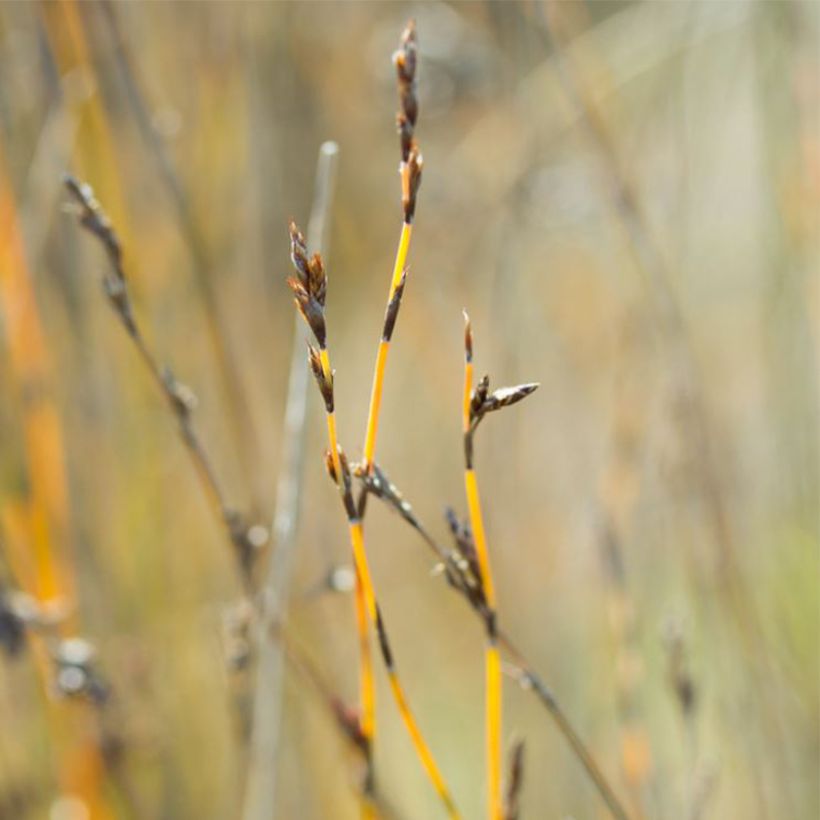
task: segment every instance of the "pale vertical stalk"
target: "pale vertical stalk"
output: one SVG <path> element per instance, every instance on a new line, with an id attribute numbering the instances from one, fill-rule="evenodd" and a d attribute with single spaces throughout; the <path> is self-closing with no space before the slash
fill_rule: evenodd
<path id="1" fill-rule="evenodd" d="M 284 618 L 287 608 L 296 547 L 304 467 L 305 423 L 309 377 L 304 358 L 304 346 L 307 339 L 307 331 L 298 314 L 294 319 L 292 350 L 285 413 L 281 438 L 283 449 L 282 461 L 277 488 L 272 531 L 272 547 L 262 591 L 262 613 L 257 638 L 257 665 L 243 813 L 244 820 L 268 820 L 274 816 L 278 789 L 277 768 L 282 722 L 284 655 L 281 642 L 271 639 L 269 629 Z M 309 250 L 327 255 L 330 211 L 334 192 L 339 149 L 335 142 L 324 142 L 319 150 L 314 197 L 308 231 Z"/>

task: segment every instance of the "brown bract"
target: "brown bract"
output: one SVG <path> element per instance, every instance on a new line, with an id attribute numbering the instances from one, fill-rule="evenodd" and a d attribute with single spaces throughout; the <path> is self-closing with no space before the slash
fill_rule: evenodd
<path id="1" fill-rule="evenodd" d="M 304 236 L 292 220 L 289 224 L 289 231 L 291 246 L 291 259 L 297 274 L 288 278 L 287 283 L 293 292 L 297 308 L 314 335 L 320 348 L 324 349 L 326 345 L 326 329 L 324 311 L 327 287 L 327 279 L 322 259 L 318 252 L 309 258 Z"/>
<path id="2" fill-rule="evenodd" d="M 321 357 L 319 351 L 314 347 L 308 343 L 308 360 L 310 368 L 316 380 L 326 408 L 326 413 L 333 413 L 334 409 L 333 373 L 326 374 L 321 362 Z"/>

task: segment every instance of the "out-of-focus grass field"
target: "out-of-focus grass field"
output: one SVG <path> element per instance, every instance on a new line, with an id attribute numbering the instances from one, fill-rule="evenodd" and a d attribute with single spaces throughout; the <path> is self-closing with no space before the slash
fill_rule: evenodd
<path id="1" fill-rule="evenodd" d="M 236 694 L 244 686 L 226 664 L 222 620 L 241 593 L 234 568 L 165 405 L 99 290 L 105 257 L 66 211 L 60 174 L 67 169 L 90 182 L 121 233 L 136 312 L 154 349 L 200 397 L 195 419 L 233 504 L 267 523 L 273 511 L 293 326 L 286 219 L 308 222 L 318 147 L 329 138 L 341 147 L 329 253 L 328 317 L 341 441 L 359 459 L 373 363 L 401 218 L 393 50 L 408 16 L 419 22 L 421 110 L 417 134 L 425 159 L 407 287 L 387 374 L 378 459 L 433 531 L 445 541 L 444 506 L 466 513 L 461 472 L 462 307 L 473 316 L 477 367 L 497 385 L 539 380 L 535 396 L 484 423 L 476 454 L 503 623 L 547 680 L 634 818 L 815 818 L 819 815 L 817 359 L 820 168 L 818 6 L 809 2 L 378 3 L 111 4 L 66 2 L 0 4 L 0 577 L 4 585 L 49 599 L 48 555 L 56 556 L 58 593 L 71 609 L 63 630 L 94 642 L 97 667 L 113 687 L 104 718 L 117 732 L 116 777 L 96 774 L 97 710 L 53 697 L 52 670 L 42 639 L 13 659 L 0 654 L 0 818 L 226 818 L 240 815 L 246 759 Z M 413 531 L 373 500 L 366 529 L 372 570 L 410 700 L 466 818 L 484 815 L 483 634 L 478 620 L 431 574 L 431 557 Z M 321 403 L 311 388 L 302 511 L 287 627 L 342 697 L 355 702 L 357 669 L 352 599 L 321 586 L 329 570 L 349 561 L 344 517 L 322 464 L 324 425 Z M 313 687 L 290 669 L 278 769 L 278 818 L 355 818 L 354 761 Z M 548 716 L 528 693 L 505 681 L 504 745 L 516 734 L 527 743 L 522 818 L 598 818 L 606 810 Z M 378 784 L 402 818 L 438 817 L 441 810 L 401 726 L 379 666 Z M 226 378 L 218 358 L 202 281 L 233 359 Z M 695 697 L 685 710 L 678 691 L 690 683 Z M 70 793 L 102 795 L 83 809 Z"/>

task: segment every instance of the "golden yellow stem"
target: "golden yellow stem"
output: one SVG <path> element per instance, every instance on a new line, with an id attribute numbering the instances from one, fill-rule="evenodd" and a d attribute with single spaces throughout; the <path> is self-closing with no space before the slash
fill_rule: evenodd
<path id="1" fill-rule="evenodd" d="M 401 230 L 399 243 L 396 256 L 388 299 L 388 304 L 395 291 L 400 283 L 402 274 L 406 265 L 412 233 L 412 223 L 404 222 Z"/>
<path id="2" fill-rule="evenodd" d="M 389 342 L 383 339 L 379 346 L 374 370 L 364 447 L 364 465 L 367 469 L 372 465 L 375 454 L 376 443 L 383 385 L 389 347 Z M 396 289 L 399 285 L 406 265 L 412 233 L 412 224 L 404 222 L 402 226 L 387 302 L 388 306 L 392 299 Z"/>
<path id="3" fill-rule="evenodd" d="M 374 372 L 364 448 L 364 464 L 367 469 L 374 461 L 376 441 L 383 388 L 384 375 L 389 349 L 389 342 L 382 340 L 379 345 Z"/>
<path id="4" fill-rule="evenodd" d="M 449 817 L 455 820 L 460 816 L 449 790 L 410 710 L 407 704 L 404 692 L 394 670 L 389 670 L 388 675 L 391 688 L 401 716 L 424 768 L 433 784 L 447 811 Z"/>
<path id="5" fill-rule="evenodd" d="M 494 634 L 489 634 L 485 655 L 486 719 L 486 758 L 488 782 L 488 817 L 492 820 L 502 820 L 503 814 L 501 791 L 501 759 L 502 685 L 500 655 Z M 481 579 L 490 616 L 495 617 L 496 600 L 476 475 L 470 464 L 465 464 L 465 487 L 471 528 L 479 564 Z M 473 366 L 469 356 L 465 361 L 463 405 L 463 427 L 465 436 L 470 434 L 470 409 L 472 389 Z"/>
<path id="6" fill-rule="evenodd" d="M 361 729 L 364 736 L 371 742 L 375 733 L 375 683 L 371 644 L 369 639 L 368 616 L 364 588 L 358 570 L 356 572 L 355 601 L 361 663 L 360 672 Z"/>
<path id="7" fill-rule="evenodd" d="M 350 521 L 350 539 L 357 571 L 361 576 L 364 591 L 367 613 L 374 624 L 377 616 L 375 597 L 364 545 L 363 529 L 360 520 Z"/>
<path id="8" fill-rule="evenodd" d="M 470 411 L 473 371 L 473 365 L 469 360 L 465 362 L 463 399 L 462 408 L 463 428 L 464 434 L 468 433 L 470 426 Z"/>
<path id="9" fill-rule="evenodd" d="M 487 645 L 485 657 L 486 679 L 486 753 L 488 776 L 488 815 L 491 820 L 502 820 L 501 771 L 501 720 L 502 710 L 501 695 L 502 691 L 501 678 L 501 665 L 499 649 L 494 641 Z"/>
<path id="10" fill-rule="evenodd" d="M 465 472 L 465 486 L 471 527 L 482 578 L 482 582 L 488 606 L 491 610 L 495 609 L 496 599 L 492 573 L 491 569 L 481 506 L 475 471 L 468 468 Z"/>
<path id="11" fill-rule="evenodd" d="M 360 649 L 359 694 L 361 714 L 361 731 L 371 744 L 374 738 L 376 729 L 375 704 L 375 677 L 369 633 L 368 616 L 375 621 L 375 600 L 363 540 L 360 522 L 351 521 L 349 526 L 355 573 L 355 598 L 358 636 Z M 334 470 L 339 482 L 343 480 L 339 452 L 335 413 L 326 413 L 328 440 Z M 377 815 L 369 796 L 365 794 L 362 799 L 361 810 L 363 820 L 369 820 Z M 327 349 L 323 347 L 320 351 L 320 361 L 325 379 L 332 379 L 332 369 Z"/>

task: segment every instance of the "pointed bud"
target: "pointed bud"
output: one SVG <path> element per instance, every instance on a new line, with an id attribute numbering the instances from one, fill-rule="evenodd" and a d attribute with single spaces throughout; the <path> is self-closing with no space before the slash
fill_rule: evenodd
<path id="1" fill-rule="evenodd" d="M 489 396 L 485 398 L 483 412 L 491 412 L 517 403 L 533 393 L 539 387 L 539 383 L 527 383 L 515 386 L 502 388 L 493 391 Z"/>
<path id="2" fill-rule="evenodd" d="M 314 347 L 308 343 L 308 362 L 311 370 L 315 378 L 324 402 L 327 413 L 333 413 L 334 407 L 333 373 L 326 373 L 322 364 L 320 352 Z"/>
<path id="3" fill-rule="evenodd" d="M 466 363 L 472 362 L 473 356 L 473 337 L 470 318 L 466 310 L 462 311 L 465 324 L 464 336 L 465 356 Z"/>
<path id="4" fill-rule="evenodd" d="M 304 236 L 292 219 L 289 223 L 289 232 L 291 248 L 291 260 L 298 273 L 298 279 L 305 288 L 308 288 L 310 277 L 310 273 L 306 242 Z"/>

